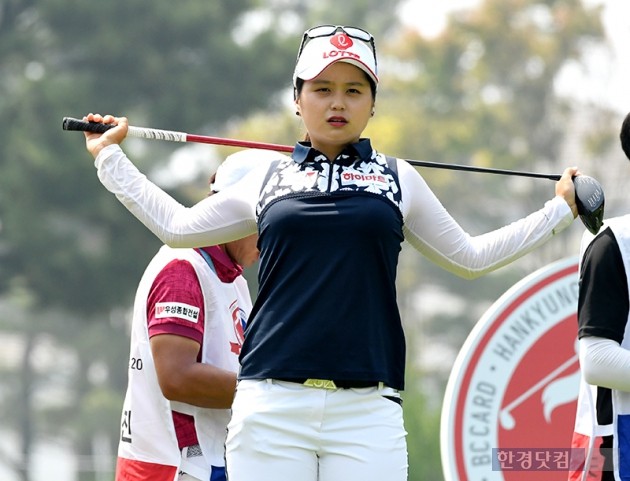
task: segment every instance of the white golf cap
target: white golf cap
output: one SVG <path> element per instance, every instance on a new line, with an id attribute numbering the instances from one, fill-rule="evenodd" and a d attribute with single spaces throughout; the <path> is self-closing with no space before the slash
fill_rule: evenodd
<path id="1" fill-rule="evenodd" d="M 228 156 L 218 167 L 215 175 L 214 182 L 210 185 L 210 189 L 216 193 L 236 183 L 248 174 L 252 170 L 259 167 L 264 164 L 268 166 L 272 161 L 286 158 L 286 156 L 278 152 L 269 150 L 257 149 L 247 149 L 235 153 Z"/>
<path id="2" fill-rule="evenodd" d="M 297 61 L 293 76 L 293 83 L 295 88 L 297 78 L 307 81 L 317 77 L 325 68 L 334 63 L 340 61 L 352 64 L 366 72 L 373 81 L 378 84 L 376 60 L 374 51 L 369 43 L 356 38 L 351 37 L 342 31 L 340 31 L 331 36 L 323 36 L 309 39 L 303 48 Z"/>

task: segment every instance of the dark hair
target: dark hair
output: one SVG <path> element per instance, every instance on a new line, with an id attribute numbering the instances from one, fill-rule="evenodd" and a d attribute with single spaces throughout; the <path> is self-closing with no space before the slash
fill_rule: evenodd
<path id="1" fill-rule="evenodd" d="M 628 113 L 623 121 L 619 137 L 621 142 L 621 146 L 627 158 L 630 159 L 630 113 Z"/>
<path id="2" fill-rule="evenodd" d="M 366 79 L 368 80 L 370 87 L 373 99 L 375 99 L 377 90 L 377 86 L 373 79 L 364 71 L 361 69 L 362 72 Z M 298 77 L 296 80 L 296 86 L 294 90 L 294 98 L 297 99 L 301 92 L 305 81 Z"/>

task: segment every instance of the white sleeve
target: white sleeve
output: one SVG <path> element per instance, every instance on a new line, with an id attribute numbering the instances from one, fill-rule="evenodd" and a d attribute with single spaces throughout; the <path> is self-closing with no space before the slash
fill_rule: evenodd
<path id="1" fill-rule="evenodd" d="M 398 168 L 403 200 L 404 231 L 406 240 L 433 262 L 456 275 L 470 279 L 475 278 L 508 264 L 539 246 L 571 224 L 573 216 L 570 208 L 563 198 L 558 196 L 546 202 L 543 208 L 502 228 L 474 237 L 465 232 L 446 210 L 418 172 L 406 161 L 398 158 Z"/>
<path id="2" fill-rule="evenodd" d="M 630 392 L 630 351 L 621 347 L 620 344 L 613 340 L 599 337 L 590 336 L 579 339 L 579 353 L 580 365 L 585 381 L 590 384 L 622 391 Z"/>
<path id="3" fill-rule="evenodd" d="M 118 145 L 110 145 L 103 149 L 95 159 L 95 166 L 100 180 L 109 191 L 115 194 L 122 204 L 163 242 L 172 247 L 197 247 L 220 244 L 256 233 L 255 207 L 266 168 L 253 170 L 240 181 L 226 189 L 203 200 L 192 207 L 183 206 L 153 183 L 135 167 Z"/>

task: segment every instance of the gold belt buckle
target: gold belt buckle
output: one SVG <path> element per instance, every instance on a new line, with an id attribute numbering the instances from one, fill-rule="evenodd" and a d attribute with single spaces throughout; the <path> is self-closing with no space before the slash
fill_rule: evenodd
<path id="1" fill-rule="evenodd" d="M 303 384 L 304 386 L 316 388 L 321 389 L 333 390 L 337 389 L 337 387 L 334 382 L 335 381 L 330 380 L 316 379 L 307 379 Z"/>

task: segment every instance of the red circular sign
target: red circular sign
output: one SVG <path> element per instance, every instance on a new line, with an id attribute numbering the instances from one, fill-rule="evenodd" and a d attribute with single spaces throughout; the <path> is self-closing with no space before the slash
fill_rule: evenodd
<path id="1" fill-rule="evenodd" d="M 441 440 L 442 462 L 446 481 L 565 481 L 568 473 L 564 469 L 562 454 L 569 454 L 579 387 L 579 368 L 576 347 L 577 337 L 578 258 L 572 257 L 546 266 L 520 281 L 497 300 L 478 322 L 461 349 L 449 378 L 442 413 Z"/>

